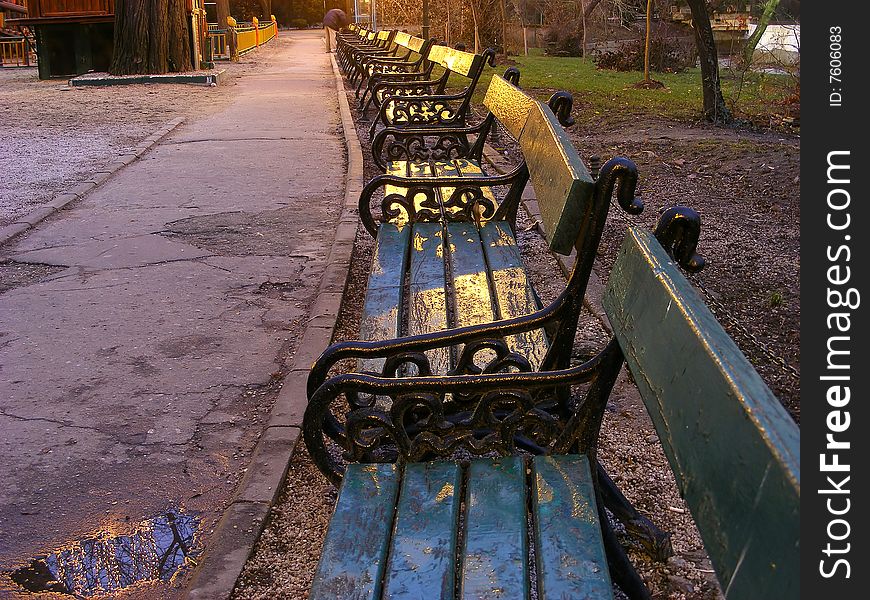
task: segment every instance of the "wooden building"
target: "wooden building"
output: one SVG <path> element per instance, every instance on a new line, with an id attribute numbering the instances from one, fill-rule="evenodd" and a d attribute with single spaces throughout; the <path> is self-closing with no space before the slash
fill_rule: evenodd
<path id="1" fill-rule="evenodd" d="M 31 28 L 36 40 L 40 79 L 77 76 L 92 71 L 108 71 L 112 60 L 115 0 L 27 0 L 28 17 L 12 21 Z M 202 62 L 205 37 L 207 30 L 203 0 L 187 0 L 189 45 L 194 68 L 198 68 Z"/>
<path id="2" fill-rule="evenodd" d="M 29 26 L 34 33 L 37 45 L 39 77 L 43 79 L 74 76 L 93 71 L 106 71 L 109 67 L 112 55 L 114 20 L 114 0 L 27 0 L 28 15 L 26 19 L 16 19 L 17 23 Z"/>

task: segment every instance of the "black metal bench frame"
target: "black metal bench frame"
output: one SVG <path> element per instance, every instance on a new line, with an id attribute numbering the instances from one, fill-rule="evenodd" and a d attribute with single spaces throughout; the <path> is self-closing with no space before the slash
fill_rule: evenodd
<path id="1" fill-rule="evenodd" d="M 370 96 L 379 110 L 372 122 L 369 133 L 372 138 L 379 125 L 386 127 L 453 126 L 464 126 L 474 91 L 486 65 L 495 66 L 495 49 L 489 48 L 480 54 L 474 54 L 434 44 L 427 58 L 442 69 L 441 75 L 436 79 L 408 81 L 380 81 L 372 86 Z M 446 87 L 451 74 L 455 74 L 467 80 L 465 87 L 459 92 L 451 94 L 446 93 Z"/>
<path id="2" fill-rule="evenodd" d="M 461 446 L 474 454 L 492 451 L 509 455 L 520 449 L 534 453 L 565 452 L 573 448 L 589 455 L 593 465 L 598 430 L 609 393 L 621 364 L 613 344 L 580 366 L 570 368 L 571 351 L 586 288 L 612 196 L 618 186 L 617 201 L 623 209 L 636 215 L 643 207 L 634 194 L 637 178 L 633 162 L 614 158 L 604 165 L 595 184 L 586 176 L 586 184 L 593 187 L 577 230 L 553 232 L 557 251 L 566 254 L 576 248 L 576 264 L 563 292 L 554 303 L 536 312 L 516 318 L 393 340 L 338 343 L 326 350 L 313 367 L 308 382 L 309 400 L 304 429 L 306 444 L 317 466 L 336 484 L 340 482 L 341 468 L 327 448 L 327 440 L 344 449 L 346 458 L 353 462 L 372 460 L 374 445 L 388 451 L 379 460 L 419 461 Z M 379 175 L 364 188 L 360 201 L 361 220 L 371 234 L 377 235 L 377 225 L 369 205 L 376 190 L 392 185 L 404 191 L 384 196 L 380 210 L 387 218 L 401 209 L 415 222 L 444 219 L 439 203 L 455 210 L 456 221 L 472 220 L 472 208 L 489 202 L 481 191 L 496 186 L 508 186 L 507 196 L 517 200 L 530 174 L 525 165 L 510 175 L 449 180 L 454 191 L 446 202 L 436 198 L 445 180 Z M 640 515 L 615 488 L 604 495 L 616 515 L 625 519 L 627 528 L 645 537 L 642 542 L 657 558 L 670 552 L 669 537 Z M 638 591 L 636 597 L 643 597 L 643 585 L 612 533 L 605 536 L 612 573 L 623 589 Z M 507 346 L 504 338 L 543 329 L 551 342 L 538 369 Z M 350 373 L 326 379 L 331 368 L 342 359 L 384 359 L 381 373 Z M 452 371 L 436 376 L 425 352 L 443 347 L 464 347 Z M 570 386 L 581 383 L 592 385 L 587 396 L 577 403 L 569 392 Z M 375 397 L 390 397 L 392 408 L 387 412 L 374 406 Z M 349 404 L 346 422 L 332 413 L 335 403 L 342 405 Z M 522 416 L 503 424 L 495 416 L 516 412 Z M 489 364 L 479 365 L 481 352 L 496 356 Z M 405 368 L 416 369 L 420 377 L 401 377 Z M 488 205 L 484 217 L 496 217 L 496 207 Z M 503 205 L 498 210 L 516 215 L 516 210 Z M 380 432 L 375 439 L 368 438 L 374 428 Z M 429 415 L 419 420 L 415 415 L 421 411 Z M 449 421 L 449 433 L 440 430 Z M 536 182 L 543 189 L 546 179 Z M 418 201 L 423 194 L 429 201 Z"/>

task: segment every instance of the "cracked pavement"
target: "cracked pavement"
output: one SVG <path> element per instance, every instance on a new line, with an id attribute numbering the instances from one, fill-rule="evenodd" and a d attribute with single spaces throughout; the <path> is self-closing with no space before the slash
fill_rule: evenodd
<path id="1" fill-rule="evenodd" d="M 277 39 L 277 51 L 264 69 L 238 78 L 232 102 L 217 112 L 191 120 L 70 209 L 60 212 L 0 251 L 7 264 L 38 273 L 0 289 L 0 482 L 0 592 L 16 593 L 6 573 L 28 561 L 103 530 L 149 518 L 175 507 L 201 514 L 204 524 L 200 542 L 207 546 L 209 532 L 228 505 L 268 417 L 288 357 L 294 350 L 303 324 L 308 320 L 341 210 L 346 160 L 334 84 L 320 32 Z M 160 597 L 173 597 L 179 589 L 160 582 Z"/>

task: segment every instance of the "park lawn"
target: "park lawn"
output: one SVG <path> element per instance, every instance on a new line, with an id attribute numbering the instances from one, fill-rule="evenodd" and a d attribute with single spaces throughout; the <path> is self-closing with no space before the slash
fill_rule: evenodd
<path id="1" fill-rule="evenodd" d="M 575 57 L 555 57 L 543 56 L 538 49 L 531 55 L 510 57 L 520 71 L 520 86 L 525 89 L 538 91 L 537 96 L 544 101 L 554 90 L 566 90 L 573 94 L 576 102 L 582 104 L 586 114 L 601 115 L 611 114 L 624 116 L 651 115 L 679 120 L 697 120 L 700 116 L 703 102 L 700 69 L 693 68 L 681 73 L 651 73 L 651 78 L 665 84 L 664 89 L 639 89 L 631 87 L 643 79 L 643 72 L 620 72 L 597 69 L 592 60 Z M 770 117 L 784 113 L 783 101 L 792 94 L 792 79 L 785 75 L 750 73 L 741 81 L 740 72 L 722 69 L 720 73 L 725 101 L 736 117 L 759 123 L 769 123 Z M 494 68 L 487 66 L 473 101 L 480 105 L 493 73 L 502 74 L 508 65 L 502 64 Z M 461 78 L 451 79 L 451 87 L 463 85 Z"/>

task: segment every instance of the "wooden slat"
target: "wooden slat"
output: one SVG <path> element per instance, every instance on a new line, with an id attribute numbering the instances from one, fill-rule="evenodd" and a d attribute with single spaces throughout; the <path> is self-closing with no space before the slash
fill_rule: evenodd
<path id="1" fill-rule="evenodd" d="M 381 584 L 386 561 L 386 555 L 399 485 L 399 473 L 394 464 L 350 464 L 347 469 L 333 516 L 330 522 L 321 556 L 309 596 L 310 600 L 334 600 L 338 599 L 373 600 L 380 597 Z"/>
<path id="2" fill-rule="evenodd" d="M 497 317 L 493 311 L 485 258 L 476 224 L 464 222 L 447 223 L 448 244 L 451 270 L 453 281 L 453 292 L 456 326 L 462 326 L 492 322 Z"/>
<path id="3" fill-rule="evenodd" d="M 418 54 L 420 54 L 424 44 L 425 44 L 425 39 L 414 36 L 416 37 L 411 37 L 407 45 L 407 47 Z"/>
<path id="4" fill-rule="evenodd" d="M 584 235 L 583 224 L 594 189 L 594 183 L 585 166 L 552 111 L 544 104 L 537 102 L 529 114 L 528 119 L 519 139 L 523 154 L 526 159 L 540 209 L 545 234 L 551 249 L 564 255 L 569 255 L 578 238 L 578 233 Z"/>
<path id="5" fill-rule="evenodd" d="M 397 511 L 395 531 L 391 545 L 389 563 L 385 580 L 383 598 L 452 598 L 454 594 L 457 536 L 460 502 L 461 470 L 457 464 L 446 462 L 432 463 L 411 463 L 405 467 Z"/>
<path id="6" fill-rule="evenodd" d="M 407 33 L 402 31 L 397 31 L 394 38 L 394 43 L 405 48 L 409 48 L 409 44 L 412 39 L 411 35 Z"/>
<path id="7" fill-rule="evenodd" d="M 497 317 L 493 309 L 485 258 L 476 224 L 466 222 L 448 223 L 446 227 L 449 253 L 450 271 L 453 283 L 451 287 L 455 321 L 454 326 L 463 326 L 492 322 Z M 476 363 L 482 367 L 496 357 L 492 351 L 478 352 Z M 464 346 L 457 346 L 456 350 L 458 358 Z"/>
<path id="8" fill-rule="evenodd" d="M 480 234 L 490 271 L 498 319 L 508 319 L 532 313 L 540 308 L 539 304 L 525 270 L 518 246 L 508 224 L 503 222 L 488 222 L 481 227 Z M 506 337 L 506 342 L 511 350 L 528 358 L 533 368 L 538 369 L 543 361 L 548 347 L 548 341 L 543 330 L 540 329 Z"/>
<path id="9" fill-rule="evenodd" d="M 603 303 L 667 456 L 707 548 L 727 598 L 796 598 L 799 594 L 800 435 L 797 426 L 650 233 L 642 229 L 630 228 L 609 279 Z"/>
<path id="10" fill-rule="evenodd" d="M 384 224 L 379 227 L 369 275 L 365 300 L 360 323 L 360 339 L 366 341 L 378 341 L 388 339 L 394 339 L 400 335 L 400 322 L 401 316 L 399 310 L 402 301 L 403 277 L 406 267 L 411 227 L 398 227 L 392 224 Z M 359 360 L 358 368 L 362 371 L 382 372 L 385 359 L 381 358 Z"/>
<path id="11" fill-rule="evenodd" d="M 493 75 L 492 79 L 485 95 L 483 103 L 495 116 L 514 138 L 518 139 L 528 117 L 530 111 L 534 106 L 536 101 L 517 87 L 498 75 Z"/>
<path id="12" fill-rule="evenodd" d="M 518 456 L 496 459 L 473 460 L 469 467 L 466 497 L 466 519 L 460 597 L 469 600 L 528 598 L 528 551 L 525 470 L 524 461 Z"/>
<path id="13" fill-rule="evenodd" d="M 410 243 L 408 310 L 408 336 L 448 329 L 444 263 L 443 231 L 440 223 L 418 223 L 413 225 Z M 446 347 L 426 351 L 433 374 L 445 374 L 449 368 L 449 351 Z"/>
<path id="14" fill-rule="evenodd" d="M 559 456 L 536 456 L 533 461 L 533 486 L 532 499 L 534 514 L 535 544 L 538 596 L 539 600 L 574 598 L 593 598 L 601 600 L 612 598 L 612 589 L 600 527 L 589 463 L 585 455 L 563 455 Z"/>

